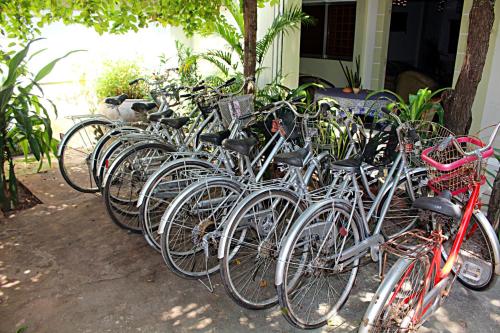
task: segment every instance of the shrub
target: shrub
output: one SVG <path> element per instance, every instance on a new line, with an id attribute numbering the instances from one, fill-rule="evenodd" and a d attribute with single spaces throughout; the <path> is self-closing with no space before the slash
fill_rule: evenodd
<path id="1" fill-rule="evenodd" d="M 104 70 L 97 79 L 96 86 L 96 93 L 98 98 L 102 99 L 110 96 L 114 96 L 122 94 L 127 94 L 129 98 L 134 99 L 148 98 L 149 92 L 147 85 L 143 82 L 130 86 L 129 82 L 134 79 L 144 76 L 141 66 L 136 63 L 138 62 L 121 60 L 119 61 L 108 61 L 104 62 Z"/>

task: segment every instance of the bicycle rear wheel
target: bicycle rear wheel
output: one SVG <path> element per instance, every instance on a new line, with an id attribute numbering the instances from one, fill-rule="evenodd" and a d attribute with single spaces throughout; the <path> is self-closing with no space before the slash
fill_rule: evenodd
<path id="1" fill-rule="evenodd" d="M 241 196 L 242 190 L 240 183 L 226 178 L 215 176 L 192 184 L 182 191 L 172 202 L 162 218 L 162 223 L 166 223 L 161 235 L 161 251 L 165 262 L 174 273 L 185 278 L 200 278 L 216 272 L 219 268 L 219 263 L 217 259 L 217 250 L 224 221 Z"/>

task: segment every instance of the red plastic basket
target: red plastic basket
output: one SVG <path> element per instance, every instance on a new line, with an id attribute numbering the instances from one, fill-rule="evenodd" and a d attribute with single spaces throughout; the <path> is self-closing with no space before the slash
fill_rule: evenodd
<path id="1" fill-rule="evenodd" d="M 486 159 L 493 155 L 493 149 L 491 147 L 481 154 L 482 158 L 479 166 L 479 160 L 477 155 L 464 155 L 464 152 L 470 152 L 486 146 L 484 142 L 474 137 L 460 137 L 449 142 L 446 147 L 432 147 L 425 149 L 422 153 L 422 159 L 428 168 L 428 185 L 434 192 L 439 193 L 445 190 L 449 190 L 454 196 L 466 192 L 477 179 L 477 174 L 481 177 L 480 181 L 484 183 L 484 175 Z M 461 149 L 457 148 L 453 141 L 459 145 Z"/>

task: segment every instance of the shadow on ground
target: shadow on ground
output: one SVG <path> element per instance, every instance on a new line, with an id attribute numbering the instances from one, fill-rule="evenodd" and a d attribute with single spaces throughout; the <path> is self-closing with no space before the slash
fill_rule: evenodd
<path id="1" fill-rule="evenodd" d="M 0 221 L 0 332 L 15 332 L 19 327 L 27 326 L 26 332 L 258 332 L 296 332 L 282 317 L 278 308 L 262 311 L 245 310 L 234 304 L 226 295 L 218 277 L 214 277 L 215 290 L 212 294 L 198 281 L 180 279 L 168 270 L 159 254 L 148 247 L 141 235 L 129 234 L 115 226 L 108 218 L 99 196 L 77 193 L 64 183 L 57 170 L 51 169 L 45 173 L 21 177 L 23 182 L 45 203 Z M 443 309 L 422 331 L 427 332 L 496 332 L 500 324 L 500 304 L 499 283 L 486 293 L 474 293 L 457 286 Z M 377 284 L 376 265 L 371 264 L 362 268 L 353 293 L 340 315 L 326 327 L 316 331 L 354 332 Z"/>

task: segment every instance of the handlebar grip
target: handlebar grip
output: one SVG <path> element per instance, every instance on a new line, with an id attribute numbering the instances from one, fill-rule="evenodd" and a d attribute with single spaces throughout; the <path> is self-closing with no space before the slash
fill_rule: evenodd
<path id="1" fill-rule="evenodd" d="M 296 103 L 301 101 L 306 97 L 304 96 L 297 96 L 289 100 L 289 102 L 294 103 Z"/>
<path id="2" fill-rule="evenodd" d="M 135 79 L 129 82 L 129 85 L 133 85 L 139 83 L 137 82 L 142 81 L 145 79 L 141 78 L 136 78 L 138 79 Z"/>
<path id="3" fill-rule="evenodd" d="M 197 86 L 193 88 L 192 87 L 192 92 L 195 92 L 205 89 L 205 85 L 199 85 L 201 86 Z"/>
<path id="4" fill-rule="evenodd" d="M 230 79 L 225 82 L 223 86 L 228 86 L 233 84 L 236 80 L 237 79 L 233 77 L 233 78 Z"/>
<path id="5" fill-rule="evenodd" d="M 419 137 L 416 130 L 413 128 L 411 128 L 408 133 L 408 134 L 410 138 L 413 142 L 417 142 L 419 139 Z"/>
<path id="6" fill-rule="evenodd" d="M 259 112 L 263 112 L 271 109 L 275 107 L 275 103 L 270 103 L 272 104 L 268 104 L 262 107 L 257 111 Z"/>
<path id="7" fill-rule="evenodd" d="M 391 112 L 388 108 L 384 106 L 385 107 L 381 107 L 381 111 L 386 114 L 389 115 L 391 114 Z"/>

